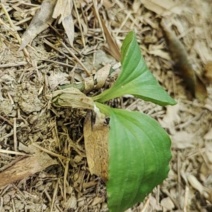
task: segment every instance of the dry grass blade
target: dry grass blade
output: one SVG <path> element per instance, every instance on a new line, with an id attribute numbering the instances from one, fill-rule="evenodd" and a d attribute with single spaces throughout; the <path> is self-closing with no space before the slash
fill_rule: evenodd
<path id="1" fill-rule="evenodd" d="M 56 0 L 44 0 L 41 5 L 41 6 L 40 10 L 36 13 L 31 22 L 29 26 L 25 32 L 22 37 L 22 43 L 20 47 L 20 51 L 21 50 L 27 45 L 41 32 L 47 28 L 51 24 L 54 19 L 52 17 L 53 10 L 55 6 Z"/>
<path id="2" fill-rule="evenodd" d="M 120 61 L 121 60 L 121 56 L 119 48 L 117 44 L 114 40 L 111 34 L 105 24 L 103 20 L 101 18 L 101 22 L 103 27 L 104 32 L 109 48 L 105 48 L 107 52 L 111 54 L 117 61 Z"/>
<path id="3" fill-rule="evenodd" d="M 113 38 L 111 34 L 105 24 L 103 19 L 101 18 L 99 14 L 99 10 L 97 5 L 97 1 L 95 0 L 93 0 L 93 2 L 94 14 L 98 21 L 101 28 L 103 32 L 103 36 L 105 40 L 106 38 L 107 43 L 109 47 L 110 48 L 105 47 L 105 50 L 110 54 L 117 60 L 120 61 L 121 59 L 121 58 L 118 45 L 117 44 Z"/>

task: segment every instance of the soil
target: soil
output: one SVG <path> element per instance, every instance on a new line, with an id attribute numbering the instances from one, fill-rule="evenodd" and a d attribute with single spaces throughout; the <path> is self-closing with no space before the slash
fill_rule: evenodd
<path id="1" fill-rule="evenodd" d="M 0 6 L 0 138 L 0 174 L 6 170 L 10 169 L 9 181 L 16 172 L 18 162 L 22 161 L 22 166 L 18 168 L 20 175 L 14 182 L 10 182 L 0 188 L 0 211 L 87 211 L 104 212 L 108 211 L 105 183 L 98 177 L 90 174 L 87 163 L 83 137 L 83 123 L 87 111 L 77 109 L 54 107 L 51 103 L 51 94 L 61 86 L 74 83 L 79 85 L 88 79 L 87 74 L 93 75 L 104 65 L 109 64 L 117 66 L 118 62 L 103 48 L 107 45 L 104 33 L 93 8 L 93 1 L 89 0 L 74 1 L 75 5 L 72 12 L 74 23 L 74 36 L 73 47 L 70 46 L 65 32 L 61 24 L 56 20 L 46 29 L 37 35 L 24 51 L 19 50 L 20 44 L 19 39 L 28 27 L 41 1 L 26 1 L 4 0 Z M 160 24 L 160 20 L 166 20 L 180 40 L 188 53 L 188 57 L 197 73 L 202 76 L 205 72 L 205 68 L 212 59 L 212 43 L 211 22 L 212 7 L 211 0 L 175 1 L 170 0 L 156 1 L 142 1 L 138 0 L 130 1 L 118 0 L 112 1 L 105 0 L 97 2 L 98 11 L 119 47 L 128 32 L 134 29 L 143 54 L 149 68 L 160 83 L 177 102 L 175 106 L 162 107 L 130 97 L 120 98 L 110 103 L 115 106 L 144 112 L 155 118 L 170 135 L 172 142 L 172 158 L 169 175 L 165 181 L 148 195 L 145 200 L 127 211 L 137 212 L 142 211 L 212 211 L 212 88 L 210 83 L 205 84 L 207 88 L 207 97 L 203 102 L 191 97 L 180 76 L 174 72 L 172 60 L 169 53 Z M 113 82 L 114 78 L 106 78 L 103 87 L 98 90 L 90 89 L 86 91 L 87 95 L 92 95 L 103 90 Z M 34 153 L 35 157 L 32 161 L 34 169 L 31 173 L 25 171 L 30 152 Z M 74 53 L 75 57 L 65 48 L 62 42 Z"/>

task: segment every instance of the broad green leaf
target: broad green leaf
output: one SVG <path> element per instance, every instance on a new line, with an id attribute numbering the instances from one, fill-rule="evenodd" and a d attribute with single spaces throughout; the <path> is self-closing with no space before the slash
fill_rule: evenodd
<path id="1" fill-rule="evenodd" d="M 106 90 L 101 94 L 97 96 L 93 97 L 93 99 L 100 102 L 104 102 L 114 98 L 122 96 L 126 94 L 131 94 L 139 98 L 156 103 L 156 104 L 163 105 L 171 104 L 172 105 L 176 103 L 160 85 L 151 73 L 148 68 L 141 54 L 139 45 L 138 44 L 134 32 L 130 32 L 126 37 L 123 43 L 121 50 L 121 56 L 122 70 L 120 75 L 117 80 L 114 84 L 110 89 Z"/>
<path id="2" fill-rule="evenodd" d="M 109 178 L 107 183 L 108 205 L 111 212 L 121 212 L 132 206 L 136 203 L 142 201 L 152 190 L 156 186 L 162 182 L 167 176 L 169 169 L 169 162 L 171 158 L 170 146 L 171 142 L 169 137 L 166 133 L 155 120 L 144 114 L 139 112 L 135 112 L 118 109 L 113 109 L 99 103 L 98 106 L 103 113 L 110 114 L 109 150 L 109 171 L 108 169 Z"/>

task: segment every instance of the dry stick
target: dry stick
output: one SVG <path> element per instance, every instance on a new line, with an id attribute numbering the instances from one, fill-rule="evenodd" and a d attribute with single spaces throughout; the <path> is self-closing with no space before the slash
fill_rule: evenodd
<path id="1" fill-rule="evenodd" d="M 73 59 L 61 51 L 55 47 L 54 46 L 53 44 L 48 41 L 49 40 L 44 39 L 44 43 L 45 43 L 53 49 L 59 52 L 59 53 L 63 55 L 71 61 L 73 61 Z M 74 55 L 73 54 L 63 42 L 62 44 L 69 52 L 74 58 L 82 67 L 84 69 L 88 76 L 90 76 L 90 73 L 89 72 L 79 59 Z"/>
<path id="2" fill-rule="evenodd" d="M 65 169 L 64 174 L 63 184 L 64 188 L 64 200 L 66 203 L 66 183 L 68 174 L 69 166 L 69 161 L 66 161 Z"/>
<path id="3" fill-rule="evenodd" d="M 16 23 L 15 26 L 17 26 L 29 21 L 33 18 L 29 17 L 27 18 L 26 18 Z"/>
<path id="4" fill-rule="evenodd" d="M 17 146 L 18 148 L 17 139 L 17 133 L 16 128 L 17 130 L 16 125 L 16 118 L 14 118 L 13 130 L 14 128 L 13 134 L 14 140 L 13 138 L 14 142 L 14 150 L 17 151 L 18 151 Z"/>
<path id="5" fill-rule="evenodd" d="M 71 52 L 71 50 L 65 45 L 66 44 L 62 42 L 63 47 L 67 48 L 66 49 L 72 56 L 82 67 L 86 72 L 89 77 L 90 75 L 90 73 L 89 72 L 82 62 L 75 56 L 73 52 Z"/>
<path id="6" fill-rule="evenodd" d="M 148 207 L 150 202 L 150 198 L 148 198 L 143 207 L 141 211 L 142 212 L 146 212 L 147 207 Z"/>
<path id="7" fill-rule="evenodd" d="M 6 122 L 11 126 L 13 126 L 13 123 L 12 123 L 7 119 L 0 115 L 0 119 L 1 119 Z"/>
<path id="8" fill-rule="evenodd" d="M 181 192 L 180 194 L 181 190 L 181 173 L 180 172 L 182 168 L 181 164 L 181 160 L 179 151 L 177 151 L 177 183 L 178 181 L 177 186 L 178 196 L 178 200 L 180 203 L 180 199 L 181 195 L 180 197 Z"/>
<path id="9" fill-rule="evenodd" d="M 19 62 L 17 63 L 12 63 L 4 64 L 0 64 L 0 68 L 14 67 L 26 65 L 28 63 L 26 62 Z"/>
<path id="10" fill-rule="evenodd" d="M 56 194 L 57 196 L 59 182 L 59 177 L 58 179 L 53 193 L 53 196 L 51 204 L 50 212 L 51 212 L 55 211 L 53 210 L 54 206 L 54 203 L 56 199 Z"/>
<path id="11" fill-rule="evenodd" d="M 71 159 L 66 157 L 65 157 L 56 153 L 50 151 L 34 143 L 31 144 L 36 147 L 44 152 L 45 152 L 51 155 L 62 159 L 69 160 Z"/>
<path id="12" fill-rule="evenodd" d="M 21 39 L 15 28 L 15 27 L 11 19 L 10 18 L 10 17 L 4 5 L 5 4 L 1 4 L 3 10 L 12 28 L 14 32 L 17 32 L 15 34 L 17 39 L 19 43 L 20 45 L 21 43 Z M 30 64 L 29 58 L 29 54 L 25 48 L 23 50 L 25 57 L 28 63 L 29 62 Z"/>
<path id="13" fill-rule="evenodd" d="M 6 150 L 2 149 L 0 149 L 0 153 L 6 154 L 19 155 L 26 156 L 27 154 L 15 151 Z"/>
<path id="14" fill-rule="evenodd" d="M 189 197 L 189 188 L 187 185 L 185 191 L 184 201 L 183 212 L 187 212 L 187 205 Z"/>
<path id="15" fill-rule="evenodd" d="M 75 67 L 68 64 L 56 61 L 46 59 L 42 59 L 42 61 L 50 62 L 53 63 L 64 66 L 71 68 Z"/>
<path id="16" fill-rule="evenodd" d="M 78 21 L 81 34 L 82 42 L 85 49 L 86 43 L 85 45 L 85 40 L 82 28 L 82 25 L 80 23 L 80 18 L 76 5 L 75 0 L 73 0 L 73 2 L 74 8 L 76 12 L 77 18 Z"/>
<path id="17" fill-rule="evenodd" d="M 95 0 L 93 0 L 93 4 L 95 13 L 97 18 L 100 25 L 100 27 L 103 33 L 104 40 L 106 40 L 105 34 L 104 31 L 102 24 L 101 18 L 100 18 L 97 6 L 97 1 Z"/>
<path id="18" fill-rule="evenodd" d="M 126 18 L 124 20 L 121 25 L 117 30 L 115 35 L 114 36 L 114 37 L 118 36 L 118 35 L 121 31 L 121 30 L 125 25 L 131 14 L 130 12 L 127 12 Z"/>

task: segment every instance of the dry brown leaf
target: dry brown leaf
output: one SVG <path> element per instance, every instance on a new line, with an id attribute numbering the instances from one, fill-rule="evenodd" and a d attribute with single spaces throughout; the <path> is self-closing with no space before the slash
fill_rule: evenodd
<path id="1" fill-rule="evenodd" d="M 103 87 L 108 77 L 110 72 L 111 66 L 112 65 L 108 64 L 106 65 L 102 68 L 98 70 L 94 77 L 94 78 L 96 82 L 95 89 L 99 89 Z"/>
<path id="2" fill-rule="evenodd" d="M 68 88 L 67 88 L 53 92 L 52 98 L 52 102 L 57 108 L 57 106 L 62 107 L 69 107 L 81 109 L 91 109 L 91 111 L 94 107 L 94 103 L 92 99 L 93 98 L 88 97 L 83 93 L 76 88 L 72 87 Z"/>
<path id="3" fill-rule="evenodd" d="M 52 17 L 56 19 L 56 18 L 60 17 L 58 22 L 61 23 L 61 21 L 68 37 L 69 42 L 73 47 L 74 35 L 74 24 L 73 20 L 72 15 L 73 2 L 70 0 L 57 0 Z"/>
<path id="4" fill-rule="evenodd" d="M 30 24 L 26 31 L 24 33 L 22 37 L 22 42 L 20 47 L 19 50 L 21 50 L 27 46 L 38 34 L 47 28 L 51 24 L 54 19 L 52 17 L 53 10 L 56 2 L 56 0 L 44 0 L 41 5 L 40 10 L 37 11 Z"/>
<path id="5" fill-rule="evenodd" d="M 101 177 L 104 181 L 107 181 L 108 177 L 108 145 L 109 127 L 106 123 L 104 115 L 99 112 L 96 114 L 96 118 L 94 124 L 92 121 L 91 113 L 88 113 L 84 124 L 84 138 L 86 153 L 89 169 L 91 173 Z"/>
<path id="6" fill-rule="evenodd" d="M 175 64 L 176 71 L 178 71 L 182 77 L 188 89 L 192 95 L 192 96 L 197 98 L 201 101 L 205 100 L 207 96 L 207 91 L 206 86 L 200 77 L 195 73 L 194 69 L 189 60 L 188 57 L 187 53 L 183 45 L 172 31 L 170 30 L 165 21 L 162 21 L 161 24 L 165 37 L 167 43 L 169 48 L 170 54 Z"/>
<path id="7" fill-rule="evenodd" d="M 95 75 L 93 76 L 88 77 L 84 78 L 84 92 L 87 93 L 92 90 L 95 89 L 99 89 L 103 87 L 107 79 L 110 72 L 111 66 L 112 65 L 108 64 L 106 65 L 97 71 Z"/>
<path id="8" fill-rule="evenodd" d="M 208 61 L 205 65 L 205 74 L 204 74 L 206 79 L 207 79 L 209 83 L 212 83 L 212 61 Z"/>
<path id="9" fill-rule="evenodd" d="M 104 32 L 109 48 L 106 48 L 105 46 L 105 50 L 109 53 L 118 61 L 122 60 L 121 59 L 121 56 L 119 48 L 117 44 L 114 40 L 111 34 L 105 24 L 103 20 L 101 18 L 101 21 Z"/>
<path id="10" fill-rule="evenodd" d="M 203 78 L 199 77 L 196 73 L 196 80 L 195 93 L 195 97 L 199 100 L 203 102 L 204 102 L 204 101 L 207 97 L 207 92 L 206 83 L 201 79 Z"/>
<path id="11" fill-rule="evenodd" d="M 7 168 L 1 172 L 0 173 L 0 187 L 2 187 L 15 182 L 19 181 L 32 175 L 45 169 L 50 166 L 58 164 L 57 161 L 52 159 L 49 155 L 44 152 L 40 152 L 38 149 L 34 148 L 31 145 L 27 148 L 31 153 L 33 149 L 34 154 L 32 155 L 27 156 L 23 157 L 24 156 L 19 157 L 18 161 L 17 158 L 15 164 L 13 160 L 11 163 L 11 166 L 6 166 L 9 168 Z"/>

